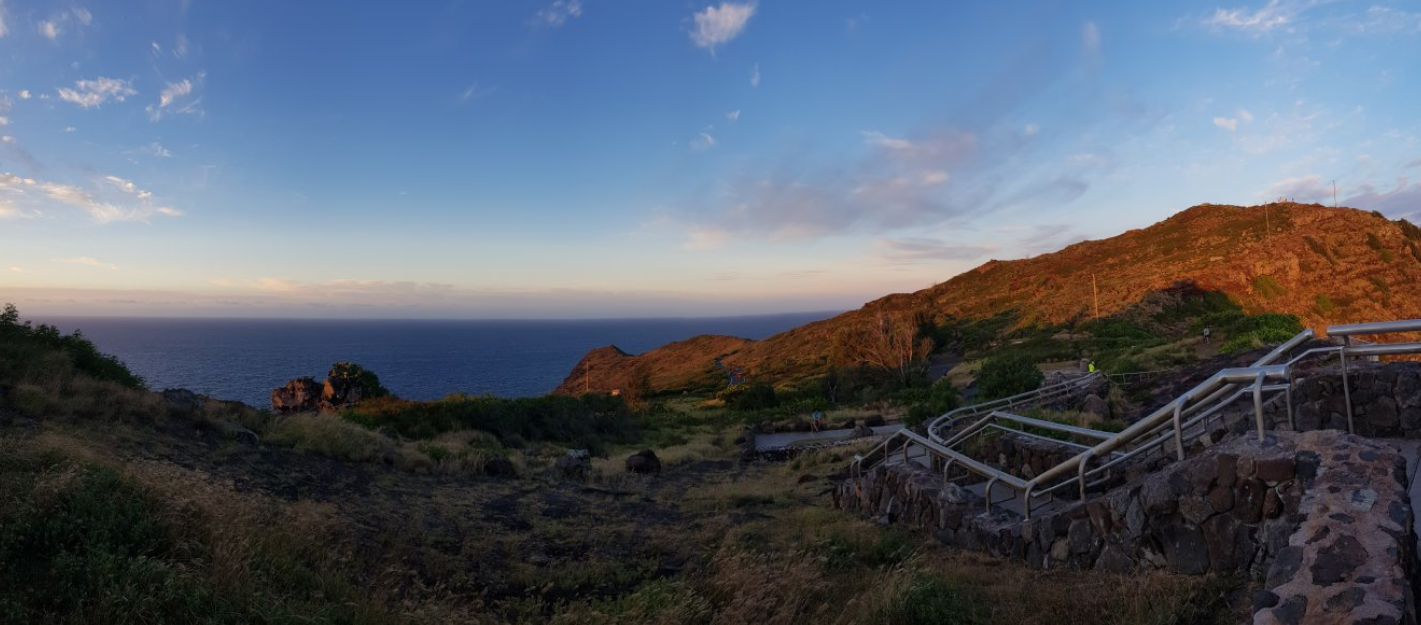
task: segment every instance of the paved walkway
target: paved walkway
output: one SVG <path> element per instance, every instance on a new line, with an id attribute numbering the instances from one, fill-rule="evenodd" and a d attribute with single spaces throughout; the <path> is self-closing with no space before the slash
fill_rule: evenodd
<path id="1" fill-rule="evenodd" d="M 835 430 L 822 430 L 818 432 L 793 432 L 769 434 L 757 434 L 755 440 L 757 450 L 761 451 L 783 448 L 794 444 L 810 442 L 830 442 L 850 439 L 853 429 L 837 429 Z M 876 437 L 894 434 L 904 427 L 900 424 L 890 424 L 872 428 Z"/>

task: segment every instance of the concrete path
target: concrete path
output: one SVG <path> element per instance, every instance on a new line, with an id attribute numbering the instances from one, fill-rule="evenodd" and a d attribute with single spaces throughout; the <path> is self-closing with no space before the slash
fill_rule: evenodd
<path id="1" fill-rule="evenodd" d="M 795 444 L 813 442 L 830 442 L 850 439 L 853 429 L 837 429 L 835 430 L 822 430 L 818 432 L 793 432 L 769 434 L 757 434 L 755 440 L 757 450 L 762 451 L 782 448 Z M 885 436 L 895 433 L 904 427 L 900 424 L 890 424 L 872 428 L 876 436 Z"/>

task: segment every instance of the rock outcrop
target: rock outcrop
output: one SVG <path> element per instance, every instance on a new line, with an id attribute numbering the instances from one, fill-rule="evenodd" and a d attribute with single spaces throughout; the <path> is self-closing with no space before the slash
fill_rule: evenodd
<path id="1" fill-rule="evenodd" d="M 388 396 L 388 392 L 380 383 L 374 372 L 352 363 L 341 362 L 333 365 L 324 382 L 319 383 L 309 376 L 292 379 L 282 387 L 271 390 L 272 410 L 278 414 L 319 411 L 324 412 L 336 411 L 353 406 L 365 399 Z"/>

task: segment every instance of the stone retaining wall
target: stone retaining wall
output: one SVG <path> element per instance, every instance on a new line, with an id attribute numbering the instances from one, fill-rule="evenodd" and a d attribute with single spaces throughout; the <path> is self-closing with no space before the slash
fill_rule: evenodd
<path id="1" fill-rule="evenodd" d="M 1270 432 L 1263 444 L 1251 437 L 1236 437 L 1108 493 L 1071 503 L 1026 521 L 1006 511 L 985 513 L 982 498 L 921 467 L 882 465 L 840 483 L 833 492 L 835 506 L 879 521 L 933 532 L 943 543 L 1024 561 L 1033 568 L 1076 568 L 1123 572 L 1145 567 L 1191 574 L 1234 571 L 1256 579 L 1268 574 L 1268 589 L 1280 600 L 1271 604 L 1261 593 L 1255 606 L 1263 615 L 1283 610 L 1278 620 L 1259 623 L 1284 622 L 1300 606 L 1337 606 L 1351 601 L 1360 587 L 1363 599 L 1350 609 L 1382 614 L 1383 606 L 1407 605 L 1410 594 L 1400 567 L 1387 574 L 1359 565 L 1349 569 L 1352 544 L 1338 537 L 1309 543 L 1321 526 L 1344 523 L 1337 518 L 1314 519 L 1318 515 L 1331 515 L 1337 497 L 1371 498 L 1373 506 L 1347 511 L 1356 527 L 1393 527 L 1396 514 L 1410 515 L 1403 461 L 1391 447 L 1336 432 Z M 1406 568 L 1414 542 L 1408 521 L 1402 530 L 1359 538 L 1369 558 Z M 1315 567 L 1340 558 L 1346 562 L 1318 576 Z M 1322 582 L 1330 582 L 1325 592 L 1302 589 Z M 1281 556 L 1289 564 L 1296 555 L 1298 566 L 1274 567 Z M 1346 589 L 1348 597 L 1332 600 Z"/>
<path id="2" fill-rule="evenodd" d="M 1349 362 L 1349 387 L 1357 434 L 1372 437 L 1421 438 L 1421 363 L 1389 363 L 1384 365 L 1362 362 Z M 1294 379 L 1293 401 L 1295 408 L 1295 424 L 1298 431 L 1326 429 L 1347 430 L 1346 410 L 1339 367 L 1333 365 L 1300 371 Z M 1275 421 L 1281 424 L 1286 413 L 1275 413 Z"/>

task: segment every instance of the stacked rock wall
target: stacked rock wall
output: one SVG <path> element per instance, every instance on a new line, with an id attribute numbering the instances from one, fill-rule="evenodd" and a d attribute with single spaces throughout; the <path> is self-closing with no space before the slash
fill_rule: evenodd
<path id="1" fill-rule="evenodd" d="M 1024 561 L 1033 568 L 1076 568 L 1123 572 L 1147 567 L 1191 574 L 1234 571 L 1270 582 L 1255 603 L 1261 623 L 1296 622 L 1287 617 L 1323 610 L 1361 610 L 1378 615 L 1410 600 L 1406 581 L 1415 539 L 1410 529 L 1404 460 L 1389 446 L 1333 431 L 1304 433 L 1270 432 L 1262 444 L 1252 437 L 1236 437 L 1110 492 L 1041 513 L 1028 520 L 1001 510 L 985 513 L 982 498 L 919 466 L 881 465 L 839 484 L 833 493 L 835 506 L 882 522 L 930 531 L 946 544 Z M 1342 532 L 1317 537 L 1320 528 L 1335 524 L 1388 529 L 1344 541 Z M 1352 566 L 1357 556 L 1352 540 L 1362 544 L 1368 561 L 1382 564 Z M 1359 502 L 1343 518 L 1332 516 L 1351 497 Z"/>
<path id="2" fill-rule="evenodd" d="M 1389 363 L 1385 365 L 1359 362 L 1349 364 L 1349 389 L 1357 434 L 1372 437 L 1421 438 L 1421 363 Z M 1295 428 L 1300 431 L 1327 429 L 1347 430 L 1345 402 L 1339 366 L 1332 365 L 1299 372 L 1294 379 Z M 1280 412 L 1277 417 L 1287 416 Z"/>

